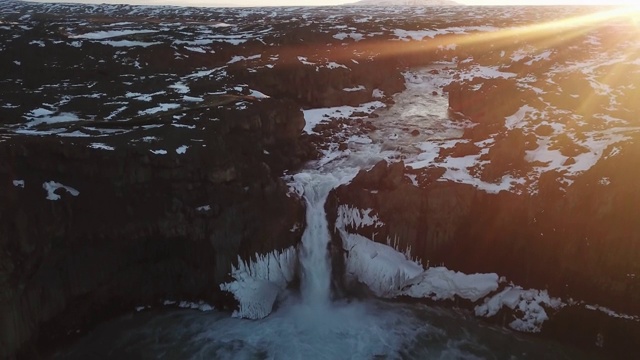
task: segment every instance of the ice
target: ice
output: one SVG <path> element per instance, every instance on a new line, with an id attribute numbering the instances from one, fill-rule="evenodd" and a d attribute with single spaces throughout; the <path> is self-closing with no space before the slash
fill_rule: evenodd
<path id="1" fill-rule="evenodd" d="M 233 267 L 231 273 L 234 281 L 220 285 L 221 290 L 231 292 L 239 303 L 239 309 L 233 312 L 234 317 L 253 319 L 260 319 L 269 316 L 278 295 L 295 276 L 295 264 L 297 260 L 296 249 L 292 247 L 283 250 L 282 252 L 274 251 L 265 255 L 256 255 L 256 260 L 246 262 L 238 257 L 238 267 Z"/>
<path id="2" fill-rule="evenodd" d="M 357 229 L 367 226 L 373 226 L 376 228 L 384 226 L 384 223 L 381 222 L 377 215 L 371 215 L 372 209 L 360 209 L 346 205 L 340 205 L 338 208 L 337 217 L 335 227 L 338 228 L 345 228 L 347 225 Z"/>
<path id="3" fill-rule="evenodd" d="M 498 289 L 498 275 L 494 273 L 478 274 L 466 274 L 449 270 L 444 267 L 432 267 L 407 283 L 401 294 L 417 298 L 429 297 L 434 300 L 454 299 L 455 296 L 475 302 L 483 298 L 492 292 Z"/>
<path id="4" fill-rule="evenodd" d="M 419 275 L 423 272 L 422 266 L 406 258 L 404 254 L 396 251 L 389 246 L 372 241 L 362 236 L 341 231 L 344 249 L 347 253 L 346 262 L 346 275 L 348 279 L 356 280 L 364 284 L 378 296 L 390 298 L 398 296 L 405 285 L 409 280 Z"/>
<path id="5" fill-rule="evenodd" d="M 18 187 L 23 188 L 25 187 L 25 181 L 23 180 L 13 180 L 13 182 L 12 182 L 14 187 Z"/>
<path id="6" fill-rule="evenodd" d="M 517 311 L 513 314 L 517 316 L 509 325 L 512 329 L 524 332 L 541 332 L 543 322 L 549 319 L 544 307 L 551 309 L 559 309 L 564 306 L 561 300 L 556 298 L 551 298 L 546 290 L 524 290 L 520 287 L 514 286 L 509 286 L 496 295 L 485 299 L 484 303 L 475 307 L 475 312 L 476 316 L 493 317 L 505 306 L 512 310 Z"/>
<path id="7" fill-rule="evenodd" d="M 67 193 L 75 197 L 79 196 L 79 191 L 75 189 L 68 186 L 63 185 L 60 183 L 53 181 L 50 181 L 43 183 L 43 188 L 47 193 L 47 200 L 55 201 L 61 199 L 61 195 L 56 194 L 56 190 L 60 189 L 64 189 Z"/>

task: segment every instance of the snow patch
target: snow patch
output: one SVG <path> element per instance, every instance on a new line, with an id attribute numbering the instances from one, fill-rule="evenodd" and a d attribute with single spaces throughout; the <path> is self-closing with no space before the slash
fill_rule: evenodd
<path id="1" fill-rule="evenodd" d="M 504 307 L 514 310 L 518 316 L 509 325 L 512 329 L 524 332 L 540 333 L 543 322 L 549 319 L 544 307 L 555 309 L 559 309 L 564 306 L 561 300 L 557 298 L 551 298 L 546 290 L 524 290 L 520 287 L 514 286 L 509 286 L 499 293 L 485 300 L 484 304 L 475 307 L 475 312 L 476 316 L 490 317 L 495 315 Z"/>
<path id="2" fill-rule="evenodd" d="M 179 154 L 185 154 L 189 146 L 185 145 L 182 145 L 176 149 L 176 153 Z"/>
<path id="3" fill-rule="evenodd" d="M 124 36 L 136 34 L 145 34 L 156 33 L 156 30 L 113 30 L 109 31 L 99 31 L 87 33 L 79 35 L 73 35 L 69 38 L 89 39 L 94 40 L 98 40 Z"/>
<path id="4" fill-rule="evenodd" d="M 343 91 L 348 92 L 354 92 L 361 91 L 367 89 L 362 85 L 358 85 L 358 86 L 350 88 L 343 88 Z"/>
<path id="5" fill-rule="evenodd" d="M 423 298 L 427 297 L 436 300 L 452 299 L 456 296 L 475 302 L 498 289 L 498 283 L 499 279 L 498 275 L 494 273 L 480 274 L 466 274 L 449 270 L 444 267 L 433 267 L 428 269 L 418 276 L 406 284 L 401 294 L 417 298 Z"/>
<path id="6" fill-rule="evenodd" d="M 109 146 L 103 143 L 93 143 L 88 146 L 88 147 L 93 149 L 104 150 L 112 151 L 116 149 L 115 148 L 111 146 Z"/>
<path id="7" fill-rule="evenodd" d="M 353 113 L 358 112 L 363 112 L 369 114 L 374 112 L 375 110 L 386 107 L 386 105 L 379 101 L 375 101 L 366 103 L 356 107 L 350 106 L 344 106 L 328 108 L 323 108 L 304 110 L 303 111 L 306 124 L 303 130 L 305 133 L 312 134 L 316 134 L 313 130 L 315 126 L 332 118 L 346 118 L 352 116 Z"/>
<path id="8" fill-rule="evenodd" d="M 54 181 L 50 181 L 43 183 L 43 188 L 47 193 L 47 200 L 55 201 L 61 199 L 60 195 L 56 194 L 56 190 L 60 189 L 64 189 L 66 192 L 75 197 L 79 196 L 79 191 L 73 188 Z"/>

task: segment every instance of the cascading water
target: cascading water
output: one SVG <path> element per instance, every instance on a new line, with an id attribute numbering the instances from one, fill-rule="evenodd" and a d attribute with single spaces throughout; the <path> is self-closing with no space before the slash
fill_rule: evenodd
<path id="1" fill-rule="evenodd" d="M 306 214 L 306 228 L 303 234 L 301 250 L 299 256 L 302 272 L 301 292 L 303 301 L 315 307 L 327 305 L 330 299 L 330 280 L 331 275 L 330 260 L 327 252 L 330 236 L 324 206 L 329 192 L 338 184 L 338 180 L 332 175 L 313 175 L 306 173 L 302 173 L 294 177 L 296 181 L 304 183 L 303 188 L 303 196 L 307 205 Z"/>

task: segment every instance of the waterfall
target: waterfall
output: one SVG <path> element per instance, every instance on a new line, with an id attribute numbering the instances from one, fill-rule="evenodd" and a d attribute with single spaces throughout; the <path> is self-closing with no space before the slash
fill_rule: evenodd
<path id="1" fill-rule="evenodd" d="M 302 270 L 301 278 L 302 282 L 301 287 L 302 298 L 305 303 L 314 307 L 326 306 L 330 301 L 331 266 L 328 251 L 328 245 L 330 241 L 330 235 L 324 206 L 329 192 L 340 183 L 332 174 L 316 174 L 302 173 L 295 176 L 297 182 L 302 183 L 303 191 L 303 196 L 307 205 L 306 218 L 307 225 L 302 237 L 302 244 L 299 258 Z"/>

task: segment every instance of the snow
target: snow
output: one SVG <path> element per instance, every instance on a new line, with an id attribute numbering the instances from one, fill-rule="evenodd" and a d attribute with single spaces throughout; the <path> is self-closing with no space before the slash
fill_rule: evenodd
<path id="1" fill-rule="evenodd" d="M 460 81 L 469 81 L 475 78 L 482 78 L 487 79 L 502 78 L 506 79 L 513 78 L 517 77 L 517 74 L 513 73 L 499 71 L 499 67 L 495 66 L 481 66 L 477 65 L 472 67 L 467 71 L 460 74 Z"/>
<path id="2" fill-rule="evenodd" d="M 301 56 L 297 56 L 298 61 L 305 65 L 316 65 L 315 63 L 308 61 L 308 58 L 306 57 Z"/>
<path id="3" fill-rule="evenodd" d="M 405 285 L 402 294 L 416 298 L 421 298 L 428 297 L 434 300 L 452 299 L 456 296 L 475 302 L 496 290 L 497 290 L 499 277 L 496 273 L 478 274 L 466 274 L 449 270 L 444 267 L 431 267 L 424 272 L 419 276 L 413 279 Z"/>
<path id="4" fill-rule="evenodd" d="M 374 89 L 372 93 L 372 97 L 376 99 L 384 98 L 385 96 L 384 91 L 383 91 L 379 89 Z"/>
<path id="5" fill-rule="evenodd" d="M 439 30 L 416 30 L 412 31 L 400 29 L 395 29 L 394 34 L 397 38 L 403 41 L 408 41 L 412 40 L 421 41 L 426 37 L 433 38 L 437 35 L 446 33 Z"/>
<path id="6" fill-rule="evenodd" d="M 534 112 L 538 110 L 528 105 L 524 105 L 514 114 L 510 116 L 506 117 L 505 127 L 510 130 L 511 130 L 517 127 L 522 127 L 524 120 L 529 112 Z"/>
<path id="7" fill-rule="evenodd" d="M 166 155 L 167 153 L 167 151 L 163 149 L 158 149 L 160 150 L 151 150 L 149 151 L 156 155 Z"/>
<path id="8" fill-rule="evenodd" d="M 364 35 L 360 33 L 353 32 L 349 33 L 341 32 L 334 35 L 332 37 L 338 40 L 344 40 L 348 38 L 350 38 L 357 42 L 363 39 Z"/>
<path id="9" fill-rule="evenodd" d="M 85 39 L 98 40 L 124 36 L 136 34 L 147 34 L 156 33 L 156 30 L 111 30 L 109 31 L 99 31 L 78 35 L 70 36 L 70 38 L 76 38 Z"/>
<path id="10" fill-rule="evenodd" d="M 227 64 L 231 64 L 242 61 L 253 60 L 260 59 L 262 55 L 260 54 L 256 54 L 258 55 L 253 55 L 248 57 L 242 56 L 233 56 L 231 60 L 227 62 Z"/>
<path id="11" fill-rule="evenodd" d="M 69 194 L 75 197 L 79 196 L 79 191 L 75 189 L 68 186 L 63 185 L 60 183 L 53 181 L 50 181 L 43 183 L 43 188 L 47 193 L 47 200 L 55 201 L 61 199 L 60 195 L 56 194 L 56 190 L 60 189 L 64 189 Z"/>
<path id="12" fill-rule="evenodd" d="M 343 68 L 349 70 L 350 70 L 347 66 L 334 62 L 327 62 L 325 66 L 324 64 L 324 67 L 331 69 Z"/>
<path id="13" fill-rule="evenodd" d="M 101 41 L 98 43 L 115 47 L 143 47 L 145 48 L 150 46 L 162 44 L 161 42 L 146 42 L 138 41 L 122 40 L 119 40 L 115 41 Z"/>
<path id="14" fill-rule="evenodd" d="M 297 260 L 297 253 L 293 246 L 280 252 L 274 251 L 264 255 L 256 254 L 256 260 L 244 261 L 238 257 L 238 267 L 232 267 L 231 274 L 235 281 L 220 285 L 220 290 L 231 292 L 239 303 L 239 308 L 231 315 L 235 317 L 253 319 L 260 319 L 269 316 L 278 295 L 295 276 L 295 268 Z"/>
<path id="15" fill-rule="evenodd" d="M 187 96 L 186 95 L 182 97 L 183 101 L 192 102 L 200 102 L 204 101 L 204 98 L 200 97 L 197 97 Z"/>
<path id="16" fill-rule="evenodd" d="M 207 212 L 211 210 L 211 206 L 209 205 L 206 205 L 198 207 L 195 209 L 200 212 Z"/>
<path id="17" fill-rule="evenodd" d="M 132 92 L 126 92 L 125 97 L 128 98 L 133 98 L 140 101 L 150 102 L 153 98 L 153 96 L 166 94 L 166 92 L 164 91 L 160 91 L 153 93 L 149 94 L 145 94 Z"/>
<path id="18" fill-rule="evenodd" d="M 115 148 L 111 146 L 109 146 L 103 143 L 93 143 L 88 146 L 88 147 L 93 149 L 106 150 L 112 151 L 116 149 Z"/>
<path id="19" fill-rule="evenodd" d="M 182 82 L 178 82 L 167 87 L 174 90 L 178 93 L 181 94 L 187 94 L 191 91 L 190 90 L 189 86 L 188 86 Z"/>
<path id="20" fill-rule="evenodd" d="M 62 123 L 80 121 L 79 117 L 73 113 L 64 112 L 56 114 L 56 113 L 50 110 L 39 108 L 41 109 L 36 109 L 28 113 L 26 117 L 29 121 L 29 126 L 35 126 L 41 124 L 47 124 Z"/>
<path id="21" fill-rule="evenodd" d="M 254 97 L 258 99 L 266 99 L 271 97 L 261 92 L 256 90 L 250 89 L 250 93 L 249 95 Z"/>
<path id="22" fill-rule="evenodd" d="M 476 316 L 490 317 L 495 315 L 504 307 L 514 310 L 521 317 L 516 317 L 509 325 L 512 329 L 524 332 L 540 332 L 544 321 L 548 320 L 548 316 L 545 310 L 545 307 L 549 309 L 559 309 L 564 306 L 561 300 L 557 298 L 551 298 L 546 290 L 524 290 L 520 287 L 514 286 L 509 286 L 496 295 L 485 299 L 484 303 L 475 307 L 475 312 Z"/>
<path id="23" fill-rule="evenodd" d="M 18 187 L 23 188 L 25 187 L 25 181 L 23 180 L 13 180 L 13 182 L 12 182 L 14 187 Z"/>
<path id="24" fill-rule="evenodd" d="M 174 109 L 180 108 L 180 104 L 164 103 L 160 103 L 158 106 L 144 110 L 139 112 L 139 115 L 152 115 L 157 113 L 164 112 Z"/>
<path id="25" fill-rule="evenodd" d="M 343 91 L 348 92 L 354 92 L 361 91 L 367 89 L 362 85 L 358 85 L 358 86 L 350 88 L 343 88 Z"/>
<path id="26" fill-rule="evenodd" d="M 585 308 L 589 310 L 595 311 L 599 311 L 611 317 L 628 320 L 636 321 L 640 321 L 640 317 L 619 313 L 609 308 L 603 306 L 595 305 L 585 305 Z"/>
<path id="27" fill-rule="evenodd" d="M 176 153 L 179 154 L 185 154 L 187 150 L 190 147 L 187 145 L 182 145 L 176 149 Z"/>
<path id="28" fill-rule="evenodd" d="M 203 48 L 201 47 L 193 47 L 185 46 L 185 49 L 193 52 L 202 53 L 204 54 L 208 52 Z"/>
<path id="29" fill-rule="evenodd" d="M 316 134 L 313 130 L 317 124 L 331 120 L 329 118 L 344 118 L 349 117 L 356 112 L 360 112 L 371 113 L 377 109 L 386 107 L 386 105 L 379 101 L 375 101 L 366 103 L 356 107 L 350 106 L 344 106 L 303 110 L 304 116 L 306 122 L 303 132 L 310 134 Z"/>

